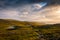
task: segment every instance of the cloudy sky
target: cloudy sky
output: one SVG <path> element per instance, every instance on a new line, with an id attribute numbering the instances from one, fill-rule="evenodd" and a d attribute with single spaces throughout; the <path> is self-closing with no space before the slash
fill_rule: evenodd
<path id="1" fill-rule="evenodd" d="M 56 2 L 53 0 L 1 0 L 0 3 L 0 19 L 12 19 L 22 21 L 30 21 L 41 22 L 49 24 L 54 23 L 60 23 L 60 6 L 59 1 L 56 1 Z"/>

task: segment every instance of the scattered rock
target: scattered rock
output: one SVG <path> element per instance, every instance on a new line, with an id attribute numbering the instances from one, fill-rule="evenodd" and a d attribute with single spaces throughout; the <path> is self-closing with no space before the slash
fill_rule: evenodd
<path id="1" fill-rule="evenodd" d="M 7 30 L 15 30 L 20 28 L 20 26 L 11 26 L 7 27 Z"/>

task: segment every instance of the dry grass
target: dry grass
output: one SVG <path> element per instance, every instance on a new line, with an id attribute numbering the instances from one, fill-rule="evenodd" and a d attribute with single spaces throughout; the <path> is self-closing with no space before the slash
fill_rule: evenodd
<path id="1" fill-rule="evenodd" d="M 56 40 L 60 39 L 60 34 L 59 36 L 60 32 L 60 24 L 50 25 L 43 25 L 45 24 L 41 25 L 39 22 L 40 25 L 37 24 L 39 23 L 33 22 L 25 22 L 12 20 L 6 20 L 0 19 L 0 40 Z M 19 26 L 19 28 L 15 30 L 7 30 L 6 28 L 10 26 L 11 26 L 14 25 Z"/>

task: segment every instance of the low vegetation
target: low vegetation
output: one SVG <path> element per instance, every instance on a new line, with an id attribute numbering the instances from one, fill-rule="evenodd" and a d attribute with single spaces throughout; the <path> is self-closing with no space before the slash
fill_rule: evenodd
<path id="1" fill-rule="evenodd" d="M 60 40 L 60 24 L 46 25 L 42 23 L 32 22 L 25 22 L 13 20 L 6 20 L 0 19 L 0 40 Z M 11 26 L 14 26 L 18 28 L 11 30 L 13 29 L 9 30 L 7 28 Z"/>

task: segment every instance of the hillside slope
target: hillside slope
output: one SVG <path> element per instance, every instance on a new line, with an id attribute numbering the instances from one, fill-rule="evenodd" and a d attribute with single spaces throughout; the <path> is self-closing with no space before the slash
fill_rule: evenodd
<path id="1" fill-rule="evenodd" d="M 59 36 L 60 32 L 60 24 L 46 25 L 48 24 L 45 25 L 44 23 L 30 22 L 26 22 L 14 20 L 10 20 L 0 19 L 0 40 L 59 40 L 60 38 L 60 34 Z M 13 26 L 16 27 L 18 28 L 15 29 L 7 29 L 12 26 L 13 28 Z"/>

